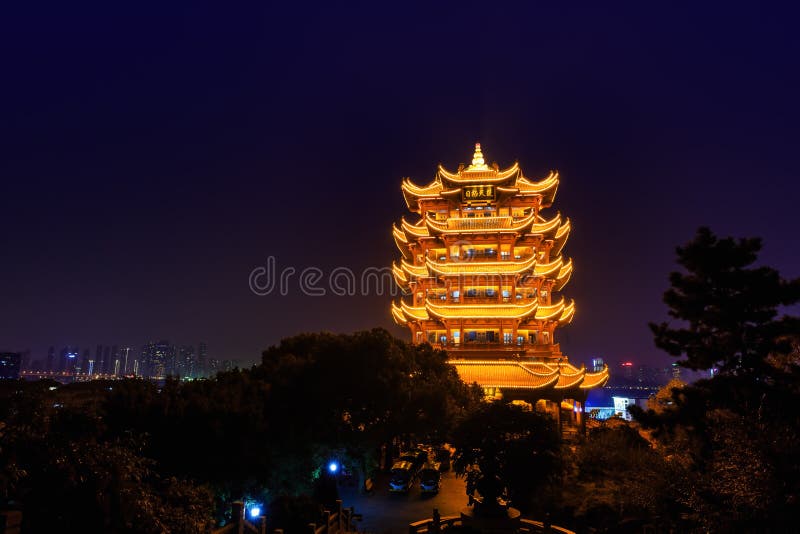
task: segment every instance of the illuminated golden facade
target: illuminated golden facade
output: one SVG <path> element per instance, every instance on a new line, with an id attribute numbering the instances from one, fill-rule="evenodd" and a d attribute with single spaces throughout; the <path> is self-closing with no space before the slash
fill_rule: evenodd
<path id="1" fill-rule="evenodd" d="M 557 171 L 538 181 L 527 180 L 517 163 L 503 170 L 485 163 L 480 144 L 476 144 L 471 164 L 452 173 L 439 165 L 434 181 L 422 187 L 405 178 L 401 187 L 409 210 L 418 215 L 412 223 L 404 219 L 392 231 L 403 258 L 393 265 L 394 278 L 405 295 L 391 306 L 395 321 L 410 328 L 413 343 L 427 342 L 446 349 L 463 380 L 478 383 L 490 393 L 529 393 L 528 397 L 560 389 L 583 402 L 587 389 L 604 385 L 609 372 L 589 373 L 568 363 L 556 340 L 556 329 L 572 321 L 576 304 L 560 295 L 573 272 L 573 262 L 561 254 L 570 232 L 570 221 L 557 213 L 546 218 L 542 213 L 552 206 L 559 182 Z"/>

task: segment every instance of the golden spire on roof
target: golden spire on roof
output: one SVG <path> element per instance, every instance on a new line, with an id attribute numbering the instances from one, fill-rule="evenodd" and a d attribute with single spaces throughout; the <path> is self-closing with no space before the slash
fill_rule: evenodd
<path id="1" fill-rule="evenodd" d="M 489 170 L 489 167 L 485 163 L 484 158 L 482 152 L 480 143 L 475 143 L 475 150 L 472 161 L 471 165 L 466 170 Z"/>

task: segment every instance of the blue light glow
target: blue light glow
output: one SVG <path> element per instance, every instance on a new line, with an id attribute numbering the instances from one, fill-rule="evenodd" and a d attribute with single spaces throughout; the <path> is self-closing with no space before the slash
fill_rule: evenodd
<path id="1" fill-rule="evenodd" d="M 337 462 L 333 461 L 329 463 L 328 468 L 331 473 L 335 473 L 337 472 L 339 467 Z"/>
<path id="2" fill-rule="evenodd" d="M 250 510 L 250 514 L 251 518 L 258 518 L 261 514 L 261 510 L 259 506 L 253 506 Z"/>

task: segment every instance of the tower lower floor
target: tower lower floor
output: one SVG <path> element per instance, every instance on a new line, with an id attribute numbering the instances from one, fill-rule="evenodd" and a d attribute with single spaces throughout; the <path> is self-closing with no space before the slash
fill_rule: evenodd
<path id="1" fill-rule="evenodd" d="M 535 356 L 524 352 L 515 354 L 501 353 L 484 354 L 477 358 L 468 353 L 460 351 L 451 353 L 449 363 L 455 367 L 462 381 L 468 384 L 476 383 L 481 387 L 488 398 L 501 398 L 528 403 L 538 411 L 552 414 L 561 428 L 565 422 L 572 423 L 585 433 L 585 403 L 590 389 L 604 386 L 609 376 L 607 367 L 599 372 L 589 372 L 583 367 L 575 367 L 562 355 Z"/>

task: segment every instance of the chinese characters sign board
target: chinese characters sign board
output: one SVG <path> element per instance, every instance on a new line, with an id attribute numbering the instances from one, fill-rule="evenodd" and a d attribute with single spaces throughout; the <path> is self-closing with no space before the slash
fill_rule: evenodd
<path id="1" fill-rule="evenodd" d="M 496 200 L 496 188 L 492 185 L 469 185 L 467 186 L 462 186 L 461 196 L 462 194 L 462 201 L 466 202 L 475 201 L 492 201 Z"/>

